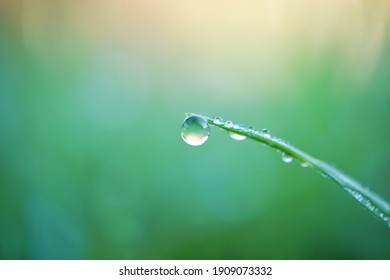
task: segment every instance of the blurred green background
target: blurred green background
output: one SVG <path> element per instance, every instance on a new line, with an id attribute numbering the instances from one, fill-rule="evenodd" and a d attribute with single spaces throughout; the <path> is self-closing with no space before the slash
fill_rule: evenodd
<path id="1" fill-rule="evenodd" d="M 390 200 L 390 125 L 390 5 L 389 1 L 355 0 L 344 1 L 204 0 L 82 0 L 0 0 L 0 259 L 390 259 L 390 232 L 337 186 L 295 163 L 285 165 L 275 151 L 251 141 L 235 142 L 224 132 L 212 127 L 210 138 L 202 147 L 190 147 L 180 138 L 180 126 L 186 112 L 194 112 L 261 128 L 265 127 L 305 151 L 338 167 Z"/>

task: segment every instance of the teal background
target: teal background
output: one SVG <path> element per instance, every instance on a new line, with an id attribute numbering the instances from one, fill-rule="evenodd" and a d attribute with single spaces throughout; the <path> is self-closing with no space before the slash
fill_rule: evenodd
<path id="1" fill-rule="evenodd" d="M 300 168 L 297 163 L 285 164 L 274 150 L 249 140 L 238 142 L 230 139 L 224 131 L 212 127 L 209 140 L 199 148 L 184 144 L 180 136 L 180 127 L 186 112 L 217 116 L 260 129 L 266 127 L 273 133 L 316 157 L 333 164 L 389 200 L 390 134 L 390 4 L 386 1 L 299 1 L 292 3 L 281 1 L 97 1 L 1 0 L 0 5 L 0 259 L 390 259 L 390 231 L 335 185 L 309 169 Z"/>

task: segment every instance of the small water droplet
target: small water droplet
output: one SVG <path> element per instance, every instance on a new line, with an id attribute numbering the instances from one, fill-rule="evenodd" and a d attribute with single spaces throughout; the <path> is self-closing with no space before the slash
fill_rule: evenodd
<path id="1" fill-rule="evenodd" d="M 227 126 L 225 127 L 232 128 L 233 127 L 233 123 L 230 121 L 226 121 L 225 125 Z"/>
<path id="2" fill-rule="evenodd" d="M 218 125 L 222 124 L 223 123 L 223 119 L 220 117 L 215 117 L 214 119 L 214 123 Z"/>
<path id="3" fill-rule="evenodd" d="M 287 163 L 291 163 L 293 161 L 293 157 L 292 156 L 287 154 L 283 152 L 282 154 L 282 158 L 283 162 Z"/>
<path id="4" fill-rule="evenodd" d="M 309 163 L 307 162 L 301 162 L 300 165 L 302 168 L 307 168 L 309 165 Z"/>
<path id="5" fill-rule="evenodd" d="M 240 141 L 245 140 L 247 137 L 243 135 L 231 132 L 229 132 L 230 137 L 235 140 Z"/>
<path id="6" fill-rule="evenodd" d="M 268 138 L 272 137 L 271 136 L 271 135 L 270 131 L 266 128 L 262 129 L 261 133 L 263 137 Z"/>
<path id="7" fill-rule="evenodd" d="M 246 128 L 242 123 L 241 125 L 240 123 L 239 128 L 241 131 L 246 131 L 244 132 L 249 133 L 251 132 L 247 129 L 249 128 Z"/>
<path id="8" fill-rule="evenodd" d="M 181 127 L 181 135 L 184 141 L 188 144 L 193 146 L 197 146 L 201 145 L 206 142 L 209 136 L 210 131 L 209 126 L 206 119 L 200 117 L 194 116 L 190 116 L 185 119 Z"/>
<path id="9" fill-rule="evenodd" d="M 248 127 L 248 132 L 254 134 L 256 133 L 256 131 L 255 127 L 251 126 Z"/>

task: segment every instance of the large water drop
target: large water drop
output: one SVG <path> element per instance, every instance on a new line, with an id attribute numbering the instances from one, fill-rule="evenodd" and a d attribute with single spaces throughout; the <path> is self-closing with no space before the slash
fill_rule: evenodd
<path id="1" fill-rule="evenodd" d="M 206 119 L 200 117 L 194 116 L 190 116 L 185 119 L 181 127 L 181 135 L 184 141 L 188 144 L 194 146 L 199 146 L 206 142 L 209 136 L 210 131 L 209 126 Z"/>

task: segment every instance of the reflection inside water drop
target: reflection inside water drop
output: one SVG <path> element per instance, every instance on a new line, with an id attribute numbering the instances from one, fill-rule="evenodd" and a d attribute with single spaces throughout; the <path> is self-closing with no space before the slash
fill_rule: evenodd
<path id="1" fill-rule="evenodd" d="M 194 146 L 199 146 L 206 142 L 209 136 L 210 131 L 209 126 L 206 119 L 199 117 L 195 116 L 191 116 L 187 118 L 186 118 L 183 123 L 181 127 L 181 135 L 184 141 L 188 144 Z"/>

